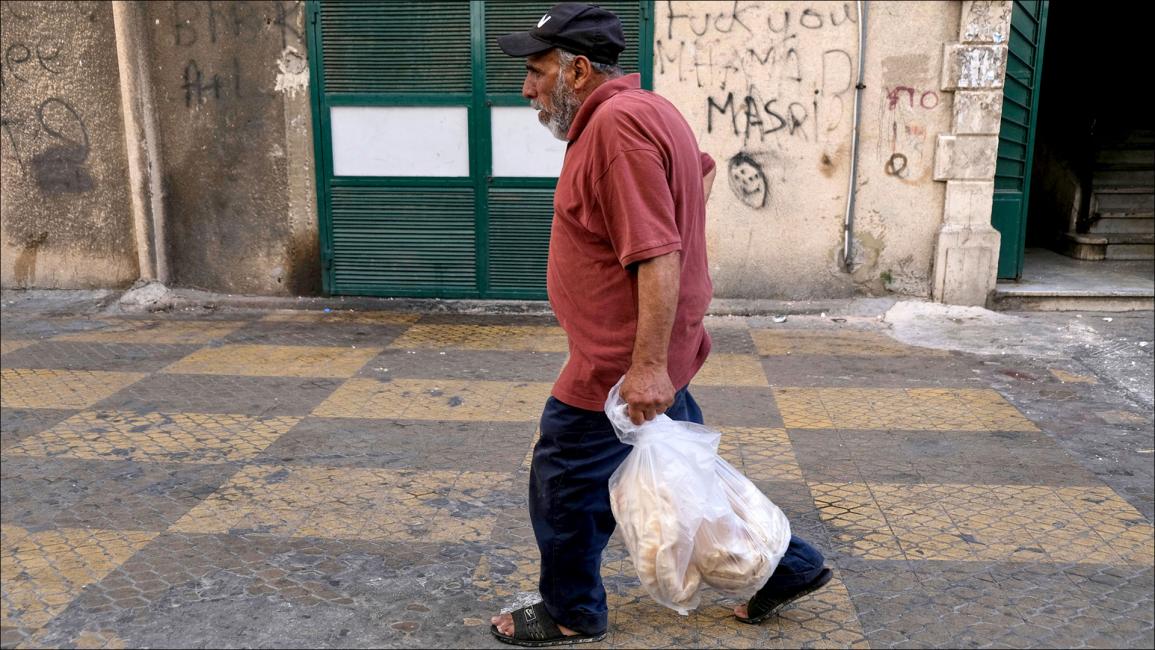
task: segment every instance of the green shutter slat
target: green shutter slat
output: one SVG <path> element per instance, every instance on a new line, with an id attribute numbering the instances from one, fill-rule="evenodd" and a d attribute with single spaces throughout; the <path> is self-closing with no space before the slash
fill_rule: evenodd
<path id="1" fill-rule="evenodd" d="M 1038 22 L 1026 11 L 1013 11 L 1011 24 L 1013 29 L 1018 30 L 1029 42 L 1033 43 L 1037 42 L 1038 32 Z M 1020 3 L 1024 8 L 1032 3 Z"/>
<path id="2" fill-rule="evenodd" d="M 487 93 L 519 93 L 525 76 L 524 59 L 507 56 L 499 48 L 496 38 L 505 34 L 530 29 L 546 12 L 551 4 L 538 2 L 489 2 L 485 3 L 486 51 L 486 77 Z M 602 7 L 615 13 L 621 19 L 627 45 L 626 49 L 619 58 L 619 63 L 626 73 L 638 72 L 639 32 L 642 20 L 641 7 L 638 2 L 616 2 L 597 2 Z"/>
<path id="3" fill-rule="evenodd" d="M 469 188 L 445 188 L 436 191 L 371 187 L 332 187 L 331 192 L 331 210 L 333 229 L 332 271 L 336 293 L 358 291 L 369 285 L 397 295 L 447 295 L 454 291 L 475 291 L 475 235 L 473 190 Z"/>
<path id="4" fill-rule="evenodd" d="M 521 289 L 539 292 L 541 297 L 545 296 L 546 267 L 553 210 L 553 189 L 494 189 L 489 192 L 490 240 L 489 287 L 494 291 Z"/>
<path id="5" fill-rule="evenodd" d="M 325 1 L 320 4 L 325 92 L 470 92 L 470 5 L 466 2 L 422 2 L 419 6 L 408 3 L 370 3 Z"/>
<path id="6" fill-rule="evenodd" d="M 1002 142 L 1013 142 L 1021 145 L 1026 143 L 1029 134 L 1028 130 L 1017 124 L 1009 122 L 1004 122 L 1001 127 L 1000 132 L 1000 150 Z"/>

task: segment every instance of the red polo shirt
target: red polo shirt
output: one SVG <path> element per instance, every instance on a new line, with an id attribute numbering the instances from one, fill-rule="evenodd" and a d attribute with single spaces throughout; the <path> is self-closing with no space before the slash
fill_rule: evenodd
<path id="1" fill-rule="evenodd" d="M 711 345 L 702 321 L 712 295 L 706 255 L 703 175 L 715 166 L 712 158 L 699 151 L 694 133 L 678 110 L 666 99 L 640 88 L 640 75 L 633 74 L 603 83 L 583 103 L 567 136 L 569 144 L 555 194 L 547 279 L 550 303 L 569 340 L 569 358 L 553 388 L 552 396 L 573 407 L 601 411 L 609 390 L 630 367 L 637 324 L 638 307 L 636 263 L 681 250 L 680 291 L 668 356 L 669 377 L 676 388 L 685 387 L 704 363 Z"/>

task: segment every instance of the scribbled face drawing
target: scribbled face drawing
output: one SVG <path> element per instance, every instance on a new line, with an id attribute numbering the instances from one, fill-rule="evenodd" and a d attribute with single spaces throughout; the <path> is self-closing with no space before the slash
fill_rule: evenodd
<path id="1" fill-rule="evenodd" d="M 763 208 L 767 203 L 769 191 L 768 181 L 760 165 L 746 153 L 739 153 L 729 160 L 729 179 L 731 188 L 737 198 L 750 207 L 755 208 Z"/>

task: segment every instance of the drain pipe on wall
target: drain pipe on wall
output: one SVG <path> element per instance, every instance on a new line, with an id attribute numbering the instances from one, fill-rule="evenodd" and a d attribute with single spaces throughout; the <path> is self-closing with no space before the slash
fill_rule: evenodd
<path id="1" fill-rule="evenodd" d="M 865 87 L 864 82 L 864 56 L 865 50 L 867 10 L 864 0 L 857 0 L 858 24 L 858 77 L 855 89 L 851 158 L 851 166 L 844 226 L 843 268 L 847 272 L 851 272 L 851 244 L 853 232 L 853 223 L 857 178 L 859 135 L 861 116 L 860 109 L 862 92 Z"/>
<path id="2" fill-rule="evenodd" d="M 119 0 L 112 3 L 112 7 L 119 73 L 121 101 L 132 206 L 140 279 L 168 284 L 170 279 L 165 212 L 157 120 L 146 59 L 142 7 L 139 3 Z"/>

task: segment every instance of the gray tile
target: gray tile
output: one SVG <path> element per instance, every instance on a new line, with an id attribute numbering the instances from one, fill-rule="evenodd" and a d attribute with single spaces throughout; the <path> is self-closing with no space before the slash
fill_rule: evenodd
<path id="1" fill-rule="evenodd" d="M 519 468 L 531 446 L 537 422 L 443 422 L 307 417 L 262 452 L 255 461 L 282 464 L 305 464 L 335 467 L 401 468 L 432 470 L 512 472 Z"/>
<path id="2" fill-rule="evenodd" d="M 702 386 L 691 384 L 690 392 L 701 408 L 706 426 L 716 427 L 750 427 L 779 428 L 783 426 L 781 417 L 775 404 L 771 390 L 766 388 Z"/>
<path id="3" fill-rule="evenodd" d="M 358 375 L 382 379 L 400 378 L 469 379 L 499 381 L 553 382 L 557 378 L 566 359 L 567 354 L 525 351 L 478 351 L 451 349 L 440 350 L 432 349 L 387 349 L 365 365 Z"/>
<path id="4" fill-rule="evenodd" d="M 44 368 L 66 370 L 153 372 L 161 369 L 199 349 L 199 345 L 173 345 L 56 341 L 44 341 L 5 355 L 0 363 L 4 368 Z"/>
<path id="5" fill-rule="evenodd" d="M 4 488 L 0 497 L 0 520 L 27 528 L 75 527 L 120 530 L 163 531 L 215 490 L 237 470 L 235 465 L 204 465 L 164 463 L 142 463 L 127 461 L 95 461 L 57 458 L 6 457 L 1 471 Z"/>
<path id="6" fill-rule="evenodd" d="M 288 322 L 252 322 L 232 332 L 222 340 L 222 344 L 293 345 L 300 346 L 361 347 L 385 347 L 406 329 L 408 325 L 369 323 L 310 323 Z"/>
<path id="7" fill-rule="evenodd" d="M 10 444 L 14 444 L 27 437 L 45 431 L 71 416 L 78 411 L 66 409 L 22 409 L 2 408 L 0 412 L 0 447 L 6 447 Z"/>
<path id="8" fill-rule="evenodd" d="M 495 645 L 484 627 L 463 627 L 463 618 L 487 619 L 500 605 L 484 601 L 486 590 L 469 586 L 482 548 L 448 544 L 390 543 L 318 539 L 290 539 L 260 535 L 206 535 L 164 533 L 83 593 L 41 631 L 38 641 L 53 647 L 74 645 L 83 633 L 110 629 L 128 647 L 458 647 Z"/>
<path id="9" fill-rule="evenodd" d="M 108 410 L 220 413 L 255 415 L 299 416 L 308 414 L 334 391 L 343 381 L 335 379 L 279 377 L 246 377 L 227 375 L 201 375 L 157 374 L 129 386 L 104 400 L 93 408 Z"/>
<path id="10" fill-rule="evenodd" d="M 980 388 L 986 385 L 965 359 L 951 356 L 937 357 L 922 356 L 912 357 L 804 355 L 805 354 L 762 357 L 761 361 L 766 377 L 771 385 L 777 387 L 867 387 L 877 388 L 940 387 Z"/>

